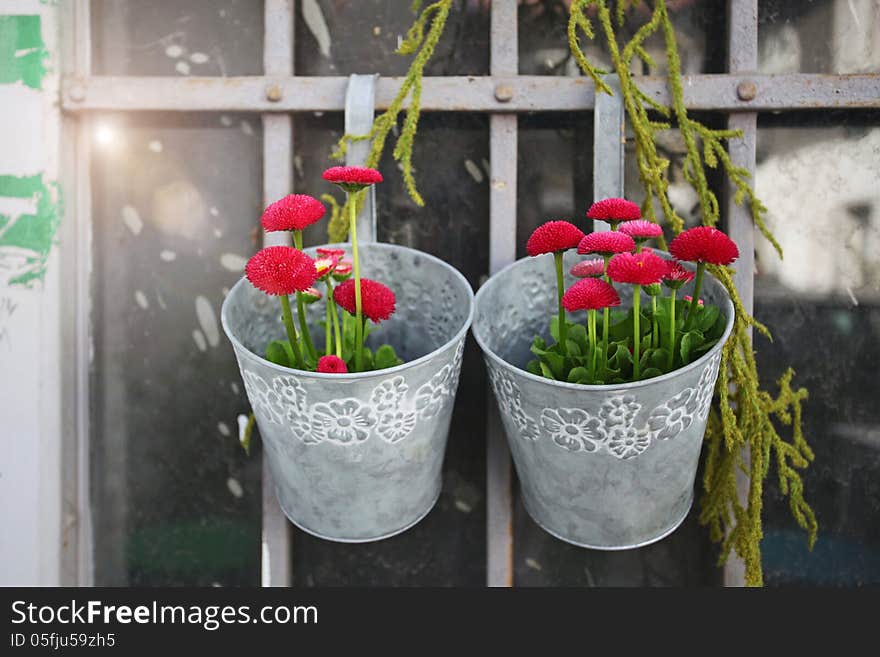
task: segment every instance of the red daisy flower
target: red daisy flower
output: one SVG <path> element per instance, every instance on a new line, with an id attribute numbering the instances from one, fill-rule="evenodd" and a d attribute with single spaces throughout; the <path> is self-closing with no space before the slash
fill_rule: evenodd
<path id="1" fill-rule="evenodd" d="M 289 246 L 271 246 L 262 249 L 252 256 L 248 261 L 245 268 L 245 274 L 248 280 L 258 289 L 270 295 L 288 295 L 298 291 L 302 291 L 312 286 L 317 278 L 317 274 L 313 260 L 301 251 Z"/>
<path id="2" fill-rule="evenodd" d="M 615 224 L 619 222 L 635 220 L 641 218 L 641 214 L 639 206 L 632 202 L 622 198 L 609 198 L 594 202 L 587 212 L 587 217 L 594 220 L 600 220 Z"/>
<path id="3" fill-rule="evenodd" d="M 725 234 L 716 228 L 707 226 L 699 226 L 684 231 L 674 238 L 670 244 L 670 253 L 680 260 L 718 265 L 728 265 L 738 258 L 739 253 L 736 244 Z"/>
<path id="4" fill-rule="evenodd" d="M 317 365 L 317 372 L 322 373 L 327 373 L 336 374 L 347 373 L 348 371 L 345 361 L 335 355 L 326 355 L 319 358 Z"/>
<path id="5" fill-rule="evenodd" d="M 654 238 L 661 236 L 663 232 L 661 227 L 657 224 L 650 221 L 638 219 L 626 222 L 620 225 L 618 231 L 630 236 L 635 240 L 642 240 Z"/>
<path id="6" fill-rule="evenodd" d="M 582 261 L 571 267 L 570 274 L 578 278 L 588 278 L 601 277 L 604 273 L 605 264 L 603 259 L 592 259 Z"/>
<path id="7" fill-rule="evenodd" d="M 339 261 L 339 256 L 329 256 L 327 257 L 320 257 L 314 260 L 317 273 L 318 279 L 323 280 L 334 271 Z"/>
<path id="8" fill-rule="evenodd" d="M 350 277 L 353 271 L 353 262 L 347 258 L 339 261 L 336 265 L 332 275 L 337 281 L 343 281 Z"/>
<path id="9" fill-rule="evenodd" d="M 609 261 L 608 274 L 615 282 L 639 285 L 651 285 L 660 282 L 667 270 L 666 261 L 650 251 L 636 254 L 628 253 L 621 253 L 616 255 Z"/>
<path id="10" fill-rule="evenodd" d="M 565 293 L 562 300 L 563 306 L 570 312 L 581 310 L 592 310 L 621 305 L 619 296 L 612 286 L 604 281 L 594 278 L 585 278 L 574 283 Z"/>
<path id="11" fill-rule="evenodd" d="M 690 295 L 685 295 L 683 298 L 685 302 L 690 303 L 693 301 L 693 297 Z M 704 306 L 704 302 L 703 299 L 698 299 L 697 305 L 700 306 Z"/>
<path id="12" fill-rule="evenodd" d="M 350 166 L 336 166 L 325 170 L 323 174 L 323 179 L 327 181 L 338 185 L 348 192 L 357 191 L 367 186 L 384 181 L 380 171 L 366 167 Z"/>
<path id="13" fill-rule="evenodd" d="M 361 287 L 362 309 L 364 315 L 375 323 L 388 319 L 395 311 L 396 298 L 393 292 L 383 284 L 363 277 L 360 281 Z M 355 294 L 355 283 L 354 279 L 348 279 L 337 286 L 334 291 L 334 302 L 352 315 L 356 315 Z"/>
<path id="14" fill-rule="evenodd" d="M 667 269 L 663 276 L 663 282 L 669 287 L 673 289 L 678 289 L 694 278 L 694 272 L 684 267 L 677 261 L 667 260 Z"/>
<path id="15" fill-rule="evenodd" d="M 636 246 L 633 238 L 618 231 L 604 231 L 590 233 L 583 237 L 578 246 L 578 254 L 588 254 L 593 253 L 607 256 L 632 251 Z"/>
<path id="16" fill-rule="evenodd" d="M 305 290 L 301 292 L 305 303 L 310 304 L 314 303 L 318 301 L 322 298 L 322 294 L 316 287 L 310 287 Z"/>
<path id="17" fill-rule="evenodd" d="M 316 248 L 317 255 L 322 258 L 337 258 L 341 260 L 345 255 L 345 249 L 327 248 L 321 248 Z"/>
<path id="18" fill-rule="evenodd" d="M 319 200 L 304 194 L 291 194 L 271 204 L 266 208 L 261 217 L 261 224 L 266 231 L 302 230 L 306 227 L 320 220 L 325 214 L 325 207 Z"/>
<path id="19" fill-rule="evenodd" d="M 561 252 L 576 247 L 585 234 L 569 221 L 549 221 L 536 228 L 527 241 L 526 249 L 529 256 L 536 256 L 547 253 Z"/>

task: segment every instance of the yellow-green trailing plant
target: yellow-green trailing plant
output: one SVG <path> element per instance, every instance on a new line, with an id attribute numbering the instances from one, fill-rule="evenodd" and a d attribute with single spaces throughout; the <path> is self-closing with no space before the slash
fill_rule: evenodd
<path id="1" fill-rule="evenodd" d="M 805 500 L 801 471 L 815 458 L 802 432 L 802 405 L 808 394 L 805 388 L 792 388 L 793 371 L 789 368 L 777 382 L 776 396 L 762 388 L 751 342 L 751 328 L 770 338 L 769 330 L 746 311 L 727 266 L 709 266 L 708 270 L 725 285 L 737 310 L 733 332 L 722 352 L 721 374 L 716 386 L 717 400 L 708 420 L 700 520 L 709 530 L 711 538 L 721 544 L 719 566 L 734 552 L 744 561 L 746 585 L 763 585 L 761 557 L 763 483 L 775 463 L 781 493 L 787 496 L 793 517 L 806 532 L 809 548 L 815 543 L 818 526 L 814 513 Z M 566 29 L 571 52 L 582 71 L 593 79 L 598 93 L 613 93 L 603 77 L 607 72 L 592 64 L 580 48 L 580 38 L 596 39 L 598 29 L 609 51 L 633 135 L 640 180 L 646 193 L 641 212 L 646 219 L 668 226 L 675 235 L 684 230 L 684 221 L 668 199 L 670 161 L 659 154 L 658 133 L 676 128 L 685 143 L 684 178 L 698 194 L 702 224 L 712 226 L 719 221 L 720 211 L 717 197 L 708 185 L 707 170 L 720 168 L 735 187 L 735 203 L 748 205 L 755 226 L 782 257 L 782 249 L 763 221 L 766 209 L 753 191 L 748 170 L 733 164 L 724 144 L 743 135 L 739 131 L 711 128 L 689 116 L 684 104 L 680 61 L 674 29 L 664 0 L 655 1 L 649 18 L 626 40 L 619 36 L 628 11 L 640 3 L 630 0 L 572 0 Z M 415 186 L 411 163 L 424 68 L 442 34 L 453 0 L 439 0 L 421 10 L 421 1 L 412 3 L 417 17 L 398 53 L 415 55 L 400 90 L 387 111 L 377 117 L 369 135 L 343 135 L 333 156 L 341 159 L 351 141 L 372 140 L 367 166 L 376 167 L 383 153 L 387 135 L 396 124 L 406 98 L 411 97 L 404 124 L 392 155 L 400 164 L 410 197 L 420 206 L 424 204 Z M 664 39 L 671 106 L 660 104 L 640 89 L 631 71 L 635 58 L 652 68 L 656 65 L 643 44 L 655 33 Z M 335 212 L 329 228 L 331 242 L 346 239 L 345 209 Z M 741 499 L 737 485 L 737 473 L 744 473 L 748 481 L 746 496 Z M 790 429 L 789 440 L 780 433 L 779 424 Z M 662 236 L 657 241 L 665 248 Z"/>

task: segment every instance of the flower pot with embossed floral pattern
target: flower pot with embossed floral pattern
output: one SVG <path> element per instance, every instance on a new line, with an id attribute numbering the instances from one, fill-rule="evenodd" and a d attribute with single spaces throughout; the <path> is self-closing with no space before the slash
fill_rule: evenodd
<path id="1" fill-rule="evenodd" d="M 524 369 L 531 356 L 532 339 L 546 330 L 547 317 L 557 310 L 557 292 L 553 269 L 539 258 L 519 260 L 495 275 L 476 293 L 474 335 L 482 349 L 520 482 L 524 505 L 531 517 L 550 534 L 568 542 L 593 549 L 616 550 L 635 548 L 663 539 L 680 525 L 692 506 L 695 476 L 723 347 L 733 327 L 734 307 L 724 287 L 711 276 L 705 277 L 701 297 L 718 306 L 727 319 L 723 336 L 704 356 L 675 371 L 639 382 L 607 385 L 582 385 L 555 381 L 530 374 Z M 632 286 L 619 286 L 624 306 L 631 302 Z M 565 270 L 580 259 L 574 252 L 567 254 Z M 569 317 L 582 320 L 582 312 Z M 691 283 L 683 291 L 691 292 Z"/>
<path id="2" fill-rule="evenodd" d="M 263 358 L 264 347 L 273 339 L 285 339 L 277 301 L 242 279 L 230 291 L 222 307 L 222 325 L 234 348 L 246 390 L 258 425 L 281 508 L 293 523 L 317 537 L 344 542 L 363 542 L 390 537 L 412 527 L 431 510 L 441 491 L 441 471 L 467 331 L 473 315 L 473 295 L 470 285 L 458 271 L 433 256 L 406 247 L 379 243 L 361 244 L 362 276 L 384 281 L 396 294 L 398 307 L 392 318 L 381 324 L 373 338 L 392 345 L 405 363 L 388 369 L 352 374 L 325 374 L 284 368 Z M 309 322 L 316 337 L 324 332 L 317 327 L 323 310 L 318 303 L 310 309 Z"/>

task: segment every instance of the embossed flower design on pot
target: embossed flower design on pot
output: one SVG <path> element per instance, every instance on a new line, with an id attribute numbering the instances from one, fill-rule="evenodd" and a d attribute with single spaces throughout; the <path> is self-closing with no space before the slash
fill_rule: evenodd
<path id="1" fill-rule="evenodd" d="M 316 403 L 311 410 L 311 425 L 313 436 L 319 440 L 326 440 L 342 444 L 349 444 L 355 442 L 362 442 L 368 438 L 371 430 L 377 421 L 370 407 L 363 404 L 358 399 L 348 398 L 324 403 Z"/>
<path id="2" fill-rule="evenodd" d="M 603 402 L 599 414 L 600 419 L 609 427 L 619 425 L 631 425 L 641 407 L 632 395 L 626 395 L 610 398 Z"/>
<path id="3" fill-rule="evenodd" d="M 615 426 L 610 431 L 607 446 L 611 453 L 621 459 L 627 459 L 635 457 L 644 452 L 649 446 L 651 441 L 650 436 L 646 428 L 638 429 L 631 425 L 629 426 Z"/>
<path id="4" fill-rule="evenodd" d="M 580 409 L 561 409 L 544 409 L 541 416 L 541 425 L 550 435 L 553 441 L 558 445 L 571 451 L 583 451 L 594 452 L 605 437 L 605 432 L 600 421 Z"/>
<path id="5" fill-rule="evenodd" d="M 690 426 L 694 418 L 694 412 L 697 408 L 697 402 L 693 395 L 694 389 L 686 388 L 662 405 L 655 408 L 648 420 L 648 425 L 652 431 L 656 432 L 655 439 L 666 440 L 673 438 Z"/>
<path id="6" fill-rule="evenodd" d="M 411 433 L 415 426 L 417 421 L 417 415 L 413 412 L 407 412 L 395 410 L 381 415 L 376 430 L 380 437 L 387 442 L 392 443 L 396 443 L 405 438 Z"/>
<path id="7" fill-rule="evenodd" d="M 273 424 L 282 424 L 285 416 L 285 410 L 282 396 L 277 392 L 260 376 L 247 370 L 242 369 L 242 375 L 247 395 L 254 411 Z"/>
<path id="8" fill-rule="evenodd" d="M 286 418 L 290 432 L 295 438 L 306 444 L 317 444 L 322 440 L 314 434 L 309 416 L 293 407 L 289 407 L 287 411 Z"/>
<path id="9" fill-rule="evenodd" d="M 507 409 L 506 413 L 513 421 L 521 438 L 531 441 L 537 440 L 540 435 L 540 431 L 538 425 L 535 420 L 526 414 L 523 410 L 521 405 L 517 404 Z"/>
<path id="10" fill-rule="evenodd" d="M 694 395 L 692 396 L 697 409 L 697 414 L 700 419 L 706 419 L 709 413 L 714 391 L 714 383 L 717 375 L 721 357 L 720 353 L 714 356 L 707 365 L 702 372 Z"/>
<path id="11" fill-rule="evenodd" d="M 416 394 L 415 404 L 418 411 L 423 419 L 429 419 L 434 417 L 440 410 L 448 393 L 448 387 L 451 365 L 447 364 L 437 373 L 432 377 L 430 381 L 419 388 Z"/>
<path id="12" fill-rule="evenodd" d="M 305 408 L 306 391 L 298 379 L 292 376 L 286 375 L 273 378 L 273 390 L 277 394 L 286 402 L 294 406 L 298 411 L 302 412 Z"/>
<path id="13" fill-rule="evenodd" d="M 379 413 L 386 412 L 398 408 L 406 393 L 408 388 L 403 377 L 398 376 L 392 379 L 384 381 L 374 389 L 371 395 L 370 403 L 375 410 Z"/>

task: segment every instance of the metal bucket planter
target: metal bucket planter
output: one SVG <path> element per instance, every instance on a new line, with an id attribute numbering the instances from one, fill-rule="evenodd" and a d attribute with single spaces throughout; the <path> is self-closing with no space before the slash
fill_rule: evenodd
<path id="1" fill-rule="evenodd" d="M 466 336 L 473 314 L 473 293 L 466 279 L 455 269 L 433 256 L 405 247 L 379 243 L 361 244 L 362 276 L 382 281 L 396 292 L 397 312 L 372 335 L 367 343 L 388 342 L 407 363 L 377 372 L 335 375 L 299 371 L 276 365 L 262 358 L 264 347 L 271 339 L 285 339 L 278 302 L 253 288 L 244 278 L 234 286 L 223 303 L 222 325 L 234 348 L 248 397 L 258 424 L 281 508 L 293 524 L 318 537 L 341 542 L 363 542 L 390 537 L 412 527 L 432 509 L 441 490 L 441 471 Z M 320 350 L 324 333 L 317 324 L 323 313 L 323 304 L 314 304 L 309 321 L 312 336 Z"/>
<path id="2" fill-rule="evenodd" d="M 734 309 L 726 290 L 716 279 L 706 275 L 701 296 L 721 309 L 728 321 L 722 339 L 703 357 L 674 372 L 642 382 L 602 386 L 589 386 L 557 382 L 533 375 L 522 369 L 532 357 L 529 350 L 534 335 L 546 335 L 548 319 L 557 309 L 555 274 L 551 262 L 544 257 L 519 260 L 492 277 L 476 294 L 474 334 L 483 351 L 521 486 L 525 508 L 533 519 L 551 535 L 579 546 L 604 550 L 620 550 L 640 547 L 664 538 L 679 526 L 692 506 L 694 481 L 723 346 L 733 327 Z M 619 286 L 624 306 L 631 303 L 631 286 Z M 579 257 L 571 253 L 566 259 L 566 271 Z M 679 298 L 693 290 L 691 284 L 679 292 Z"/>

